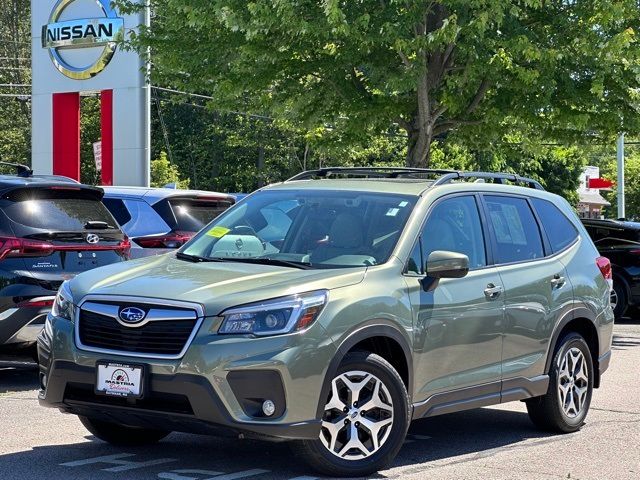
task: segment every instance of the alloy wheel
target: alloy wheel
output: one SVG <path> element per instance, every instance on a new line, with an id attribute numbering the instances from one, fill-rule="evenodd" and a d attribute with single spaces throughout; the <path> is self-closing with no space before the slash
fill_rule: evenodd
<path id="1" fill-rule="evenodd" d="M 586 403 L 589 386 L 589 381 L 586 360 L 583 353 L 580 349 L 574 347 L 568 350 L 562 358 L 558 375 L 558 394 L 561 406 L 566 416 L 570 418 L 577 418 L 582 412 Z"/>
<path id="2" fill-rule="evenodd" d="M 341 374 L 334 378 L 331 385 L 331 391 L 328 402 L 325 406 L 320 437 L 321 443 L 334 455 L 345 460 L 360 460 L 370 456 L 379 451 L 387 440 L 391 432 L 394 418 L 393 413 L 393 403 L 388 389 L 381 380 L 371 373 L 360 371 L 350 371 Z"/>
<path id="3" fill-rule="evenodd" d="M 613 310 L 615 310 L 617 306 L 618 302 L 618 296 L 616 290 L 613 288 L 612 287 L 610 294 L 610 303 Z"/>

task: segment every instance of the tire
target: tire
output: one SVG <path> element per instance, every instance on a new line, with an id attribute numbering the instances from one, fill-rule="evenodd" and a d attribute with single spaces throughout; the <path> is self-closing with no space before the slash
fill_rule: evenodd
<path id="1" fill-rule="evenodd" d="M 79 416 L 80 421 L 89 432 L 99 439 L 116 446 L 140 446 L 154 444 L 160 441 L 171 433 L 168 431 L 129 426 L 90 418 L 82 416 Z"/>
<path id="2" fill-rule="evenodd" d="M 562 338 L 554 355 L 549 374 L 550 380 L 547 393 L 543 396 L 527 400 L 526 405 L 531 420 L 538 428 L 548 431 L 563 433 L 571 433 L 579 430 L 583 424 L 589 409 L 593 390 L 594 372 L 592 357 L 588 346 L 581 335 L 571 332 Z"/>
<path id="3" fill-rule="evenodd" d="M 628 308 L 628 299 L 627 286 L 625 281 L 617 277 L 614 277 L 613 287 L 612 296 L 611 294 L 612 303 L 615 301 L 614 313 L 616 321 L 622 319 Z"/>
<path id="4" fill-rule="evenodd" d="M 296 442 L 292 446 L 296 454 L 300 454 L 312 467 L 323 474 L 335 477 L 363 477 L 378 471 L 389 465 L 394 459 L 404 442 L 411 418 L 409 395 L 400 376 L 390 363 L 378 355 L 367 352 L 353 352 L 346 355 L 329 387 L 330 393 L 325 405 L 322 430 L 318 439 Z M 349 389 L 345 380 L 350 381 L 353 388 L 357 386 L 358 397 L 363 394 L 365 403 L 353 406 L 350 401 Z M 360 423 L 366 421 L 377 430 L 376 438 L 378 445 L 374 443 L 372 431 Z M 332 429 L 334 434 L 325 425 L 335 425 Z M 355 447 L 347 448 L 353 439 Z M 358 432 L 355 438 L 351 436 L 354 431 Z"/>

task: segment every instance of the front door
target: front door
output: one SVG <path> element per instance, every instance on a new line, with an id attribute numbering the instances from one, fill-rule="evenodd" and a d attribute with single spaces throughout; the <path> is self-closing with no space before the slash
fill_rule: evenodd
<path id="1" fill-rule="evenodd" d="M 484 394 L 499 394 L 500 386 L 504 296 L 500 277 L 496 268 L 488 265 L 486 237 L 476 195 L 455 195 L 440 200 L 431 210 L 407 267 L 407 279 L 415 324 L 415 401 L 420 402 L 435 394 L 472 386 L 485 385 Z M 428 285 L 432 281 L 424 277 L 426 260 L 431 252 L 438 250 L 458 252 L 469 256 L 470 272 L 466 277 L 455 279 L 440 279 L 436 284 Z"/>

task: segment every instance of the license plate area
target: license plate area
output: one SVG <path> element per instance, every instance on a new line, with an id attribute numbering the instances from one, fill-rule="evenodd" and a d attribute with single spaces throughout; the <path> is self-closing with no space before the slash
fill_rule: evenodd
<path id="1" fill-rule="evenodd" d="M 95 388 L 96 394 L 118 397 L 131 398 L 142 398 L 144 391 L 145 370 L 144 365 L 139 365 L 123 364 L 115 362 L 103 361 L 96 362 L 96 379 Z"/>

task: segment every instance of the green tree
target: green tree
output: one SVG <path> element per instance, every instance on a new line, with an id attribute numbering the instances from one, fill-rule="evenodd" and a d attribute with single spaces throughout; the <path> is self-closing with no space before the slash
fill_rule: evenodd
<path id="1" fill-rule="evenodd" d="M 179 189 L 189 189 L 189 180 L 182 180 L 178 168 L 170 163 L 165 152 L 161 152 L 159 158 L 151 161 L 151 187 L 163 187 L 166 185 L 175 183 Z"/>
<path id="2" fill-rule="evenodd" d="M 152 48 L 154 82 L 214 96 L 215 108 L 266 112 L 311 131 L 328 125 L 342 137 L 365 141 L 396 125 L 407 134 L 406 162 L 413 166 L 428 166 L 433 140 L 454 131 L 471 142 L 486 145 L 514 131 L 549 139 L 570 140 L 587 135 L 610 136 L 620 131 L 635 132 L 640 128 L 638 77 L 640 70 L 640 54 L 634 32 L 640 21 L 638 1 L 492 0 L 282 0 L 266 2 L 239 0 L 152 0 L 153 25 L 136 39 L 135 47 Z M 129 0 L 118 1 L 125 8 L 136 8 Z"/>
<path id="3" fill-rule="evenodd" d="M 31 119 L 30 96 L 30 90 L 29 86 L 31 82 L 30 61 L 31 54 L 29 13 L 30 9 L 30 0 L 0 0 L 0 160 L 31 165 L 30 129 Z"/>
<path id="4" fill-rule="evenodd" d="M 637 221 L 640 220 L 640 148 L 637 146 L 626 146 L 625 171 L 625 212 L 626 218 Z M 597 149 L 593 164 L 600 166 L 601 172 L 600 176 L 617 182 L 617 162 L 615 149 Z M 617 207 L 617 191 L 615 188 L 610 192 L 603 192 L 603 194 L 612 205 L 605 210 L 605 214 L 607 218 L 617 218 L 618 214 Z"/>

